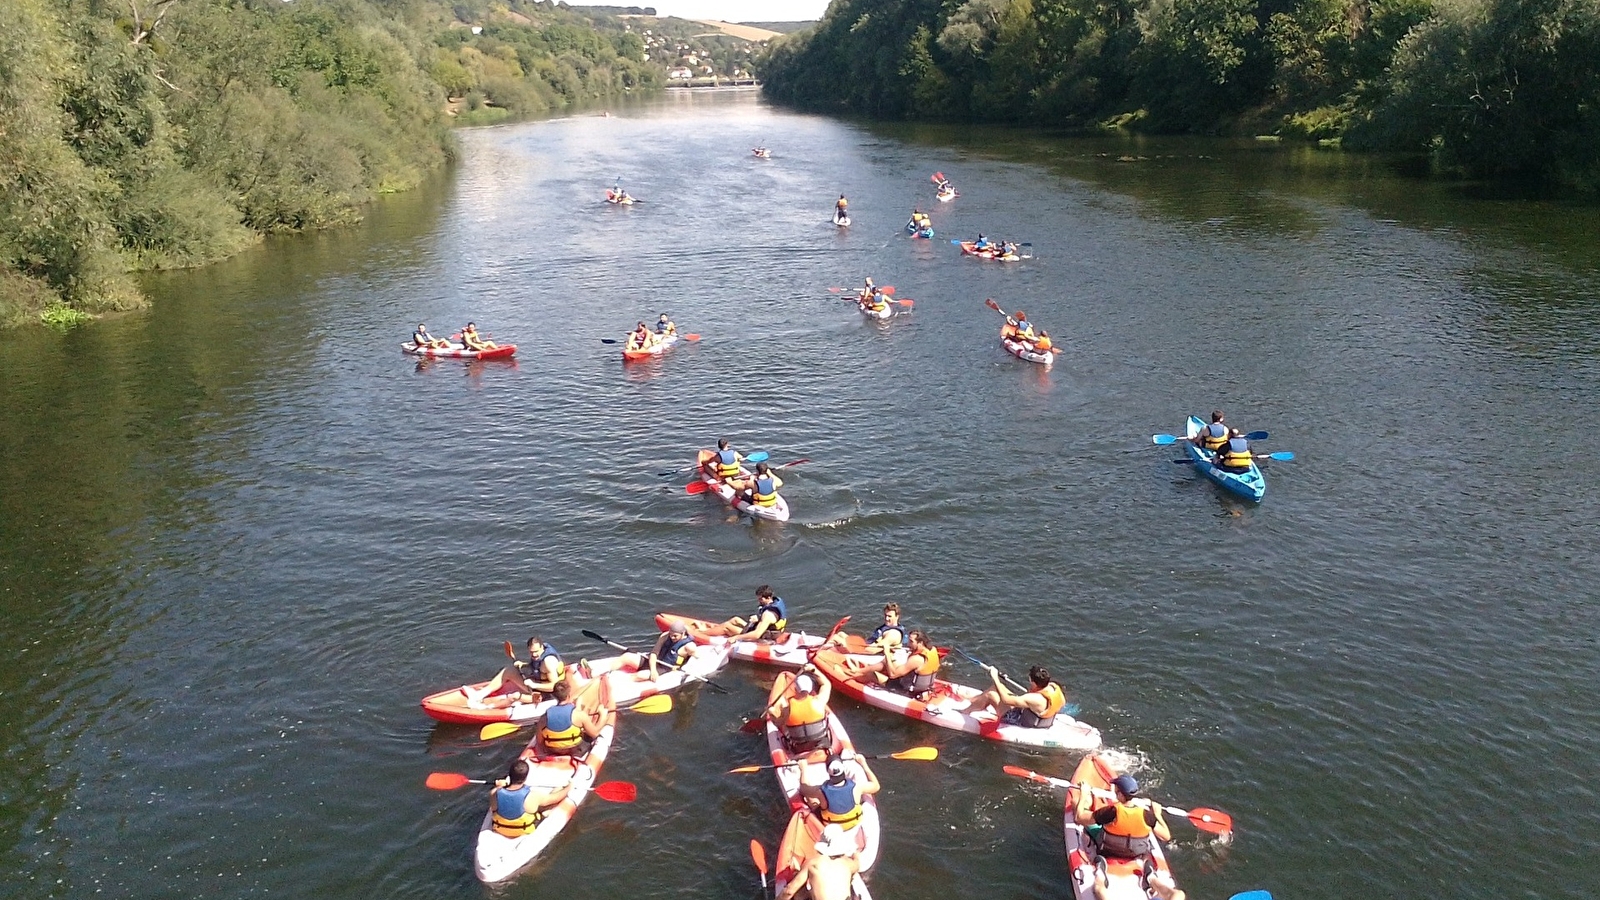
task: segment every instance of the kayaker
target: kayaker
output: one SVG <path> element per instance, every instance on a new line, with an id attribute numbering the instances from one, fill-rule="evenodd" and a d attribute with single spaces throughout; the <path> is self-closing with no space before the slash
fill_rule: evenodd
<path id="1" fill-rule="evenodd" d="M 1090 838 L 1103 856 L 1119 859 L 1138 860 L 1148 858 L 1157 840 L 1167 841 L 1172 838 L 1160 806 L 1136 797 L 1140 786 L 1132 775 L 1122 774 L 1111 781 L 1116 801 L 1097 810 L 1092 808 L 1092 793 L 1087 783 L 1078 785 L 1078 799 L 1073 819 L 1081 826 L 1101 825 L 1099 833 L 1090 832 Z"/>
<path id="2" fill-rule="evenodd" d="M 983 234 L 980 232 L 973 244 L 975 250 L 986 250 L 990 245 Z"/>
<path id="3" fill-rule="evenodd" d="M 475 323 L 469 322 L 461 331 L 462 342 L 468 349 L 480 351 L 496 349 L 497 345 L 495 342 L 481 338 L 476 329 Z"/>
<path id="4" fill-rule="evenodd" d="M 1211 414 L 1211 422 L 1200 430 L 1191 442 L 1202 449 L 1215 452 L 1227 444 L 1230 436 L 1230 429 L 1226 424 L 1222 410 L 1213 410 Z"/>
<path id="5" fill-rule="evenodd" d="M 808 888 L 811 900 L 850 900 L 854 895 L 853 881 L 859 872 L 859 847 L 854 837 L 836 824 L 824 825 L 820 838 L 814 845 L 816 852 L 795 873 L 777 900 L 791 900 Z"/>
<path id="6" fill-rule="evenodd" d="M 638 321 L 634 330 L 630 334 L 628 341 L 628 350 L 641 350 L 648 349 L 656 339 L 644 322 Z"/>
<path id="7" fill-rule="evenodd" d="M 778 495 L 777 490 L 783 486 L 782 479 L 772 472 L 768 463 L 764 461 L 758 464 L 754 476 L 746 480 L 745 495 L 746 501 L 755 506 L 768 507 L 776 506 Z"/>
<path id="8" fill-rule="evenodd" d="M 535 793 L 526 782 L 531 768 L 527 761 L 519 757 L 510 764 L 507 777 L 496 780 L 491 790 L 490 805 L 492 828 L 495 832 L 507 837 L 519 837 L 532 832 L 548 810 L 562 802 L 567 796 L 571 786 L 570 782 L 552 790 Z"/>
<path id="9" fill-rule="evenodd" d="M 1015 314 L 1015 319 L 1013 335 L 1013 340 L 1032 343 L 1036 337 L 1033 327 L 1028 320 L 1025 312 L 1018 310 Z"/>
<path id="10" fill-rule="evenodd" d="M 539 748 L 543 755 L 558 756 L 576 756 L 585 740 L 595 740 L 605 726 L 614 721 L 615 710 L 606 708 L 601 695 L 602 688 L 609 682 L 604 678 L 599 678 L 586 685 L 579 697 L 573 698 L 571 682 L 567 679 L 557 683 L 553 693 L 558 703 L 547 711 L 538 736 Z"/>
<path id="11" fill-rule="evenodd" d="M 1016 243 L 1007 240 L 1002 246 L 1001 256 L 1015 256 L 1018 249 Z"/>
<path id="12" fill-rule="evenodd" d="M 656 681 L 661 673 L 683 666 L 694 654 L 696 647 L 695 641 L 687 632 L 686 626 L 680 621 L 674 621 L 667 631 L 659 636 L 651 652 L 647 654 L 625 653 L 621 659 L 623 666 L 634 670 L 636 680 Z"/>
<path id="13" fill-rule="evenodd" d="M 1040 330 L 1038 337 L 1034 342 L 1034 349 L 1042 353 L 1053 351 L 1053 343 L 1047 331 Z"/>
<path id="14" fill-rule="evenodd" d="M 871 277 L 866 277 L 864 283 L 864 287 L 858 293 L 858 302 L 864 303 L 870 299 L 878 291 Z"/>
<path id="15" fill-rule="evenodd" d="M 677 331 L 675 324 L 669 317 L 667 313 L 661 313 L 655 326 L 655 332 L 659 335 L 675 335 Z"/>
<path id="16" fill-rule="evenodd" d="M 731 448 L 730 442 L 726 438 L 718 440 L 716 451 L 700 451 L 700 462 L 702 469 L 716 479 L 724 481 L 735 481 L 744 472 L 742 465 L 743 457 Z"/>
<path id="17" fill-rule="evenodd" d="M 800 763 L 802 787 L 801 794 L 816 810 L 824 823 L 839 825 L 847 833 L 858 825 L 863 814 L 863 797 L 879 792 L 880 784 L 865 759 L 852 753 L 847 757 L 830 754 L 825 763 L 814 763 L 802 757 Z M 865 782 L 859 782 L 849 775 L 852 761 L 865 777 Z M 814 771 L 819 765 L 824 767 L 825 774 L 819 783 Z"/>
<path id="18" fill-rule="evenodd" d="M 938 652 L 922 630 L 912 630 L 908 636 L 909 649 L 904 652 L 891 652 L 881 662 L 864 663 L 852 657 L 847 659 L 845 666 L 850 679 L 863 682 L 875 681 L 882 687 L 922 700 L 933 690 L 941 662 Z"/>
<path id="19" fill-rule="evenodd" d="M 1050 728 L 1056 715 L 1065 704 L 1065 694 L 1061 686 L 1052 680 L 1049 670 L 1037 665 L 1030 668 L 1029 677 L 1032 690 L 1017 695 L 1007 689 L 996 667 L 986 667 L 995 688 L 975 699 L 968 710 L 974 714 L 987 710 L 995 711 L 1001 724 L 1035 728 Z"/>
<path id="20" fill-rule="evenodd" d="M 434 338 L 428 331 L 425 324 L 419 322 L 412 338 L 413 343 L 418 349 L 429 348 L 442 349 L 449 348 L 452 344 L 447 340 Z"/>
<path id="21" fill-rule="evenodd" d="M 498 708 L 520 703 L 537 703 L 553 691 L 556 683 L 566 679 L 566 669 L 556 650 L 536 635 L 528 639 L 527 645 L 529 661 L 514 660 L 480 689 L 461 688 L 467 694 L 469 708 Z M 503 691 L 507 684 L 516 689 L 508 693 Z"/>
<path id="22" fill-rule="evenodd" d="M 1252 465 L 1255 455 L 1251 452 L 1248 440 L 1235 428 L 1229 431 L 1229 439 L 1216 454 L 1216 465 L 1225 471 L 1239 473 L 1248 472 Z"/>
<path id="23" fill-rule="evenodd" d="M 883 607 L 883 624 L 878 627 L 869 635 L 867 650 L 871 652 L 888 653 L 893 649 L 902 646 L 906 640 L 906 631 L 900 624 L 900 609 L 897 603 L 891 602 Z"/>
<path id="24" fill-rule="evenodd" d="M 770 586 L 763 584 L 757 590 L 758 610 L 749 620 L 737 616 L 713 628 L 710 632 L 738 640 L 776 639 L 785 630 L 787 623 L 787 610 L 785 601 L 776 595 Z"/>
<path id="25" fill-rule="evenodd" d="M 792 755 L 800 755 L 819 749 L 826 749 L 832 745 L 832 736 L 827 720 L 829 711 L 828 704 L 831 694 L 831 684 L 808 663 L 794 679 L 790 690 L 767 708 L 766 715 L 778 724 L 786 746 Z"/>

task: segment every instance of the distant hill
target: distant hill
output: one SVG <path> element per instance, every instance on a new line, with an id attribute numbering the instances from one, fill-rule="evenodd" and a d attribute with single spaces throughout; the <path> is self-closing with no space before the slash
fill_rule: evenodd
<path id="1" fill-rule="evenodd" d="M 816 25 L 818 21 L 810 21 L 780 22 L 742 22 L 737 24 L 783 34 L 792 33 Z"/>

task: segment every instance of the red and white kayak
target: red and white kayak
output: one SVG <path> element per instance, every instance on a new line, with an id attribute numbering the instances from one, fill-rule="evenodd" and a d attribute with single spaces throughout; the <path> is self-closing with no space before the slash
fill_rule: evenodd
<path id="1" fill-rule="evenodd" d="M 1012 339 L 1012 327 L 1008 324 L 1001 327 L 1001 342 L 1004 349 L 1010 354 L 1026 361 L 1037 363 L 1047 368 L 1052 367 L 1056 354 L 1055 350 L 1042 351 L 1036 350 L 1032 344 Z"/>
<path id="2" fill-rule="evenodd" d="M 1014 253 L 1006 253 L 1000 248 L 996 248 L 993 244 L 980 249 L 976 246 L 976 242 L 966 241 L 959 244 L 963 254 L 994 261 L 1009 262 L 1019 261 L 1021 257 Z"/>
<path id="3" fill-rule="evenodd" d="M 886 320 L 895 316 L 896 312 L 893 303 L 886 303 L 883 309 L 879 310 L 875 310 L 868 304 L 858 300 L 857 303 L 858 308 L 863 315 L 869 319 L 882 320 Z"/>
<path id="4" fill-rule="evenodd" d="M 952 189 L 948 191 L 940 191 L 936 193 L 936 199 L 940 202 L 948 202 L 954 199 L 958 196 L 958 192 Z"/>
<path id="5" fill-rule="evenodd" d="M 782 896 L 790 882 L 807 867 L 817 854 L 816 845 L 821 836 L 824 825 L 818 816 L 807 810 L 793 812 L 773 864 L 775 896 Z M 859 871 L 852 880 L 850 900 L 871 900 L 871 895 Z"/>
<path id="6" fill-rule="evenodd" d="M 994 712 L 988 710 L 975 714 L 968 710 L 983 692 L 975 688 L 937 679 L 931 697 L 925 702 L 875 684 L 870 686 L 850 679 L 844 664 L 845 654 L 826 648 L 813 655 L 813 664 L 828 677 L 837 691 L 874 707 L 891 711 L 937 726 L 978 735 L 990 740 L 1049 749 L 1074 750 L 1094 750 L 1102 744 L 1099 730 L 1059 712 L 1049 728 L 1035 728 L 1003 724 Z"/>
<path id="7" fill-rule="evenodd" d="M 667 334 L 652 342 L 648 346 L 638 349 L 631 348 L 631 344 L 625 343 L 622 353 L 624 360 L 638 360 L 651 358 L 661 355 L 665 350 L 679 341 L 679 336 L 675 334 Z"/>
<path id="8" fill-rule="evenodd" d="M 1064 824 L 1065 848 L 1076 900 L 1096 900 L 1094 884 L 1099 857 L 1083 826 L 1076 824 L 1077 789 L 1068 789 L 1065 803 Z M 1152 896 L 1147 880 L 1147 862 L 1105 857 L 1107 880 L 1106 900 L 1147 900 Z M 1089 754 L 1080 763 L 1071 781 L 1075 784 L 1088 783 L 1095 795 L 1091 808 L 1098 809 L 1111 803 L 1111 780 L 1120 774 L 1099 754 Z M 1150 868 L 1170 879 L 1171 871 L 1158 841 L 1148 861 Z"/>
<path id="9" fill-rule="evenodd" d="M 570 784 L 569 792 L 559 805 L 547 811 L 531 833 L 517 837 L 509 837 L 494 831 L 492 813 L 486 812 L 476 844 L 474 866 L 477 877 L 483 882 L 492 883 L 509 879 L 532 862 L 568 824 L 591 791 L 613 743 L 615 726 L 609 724 L 603 728 L 590 749 L 581 759 L 566 756 L 538 757 L 535 748 L 537 738 L 521 753 L 531 766 L 528 784 L 546 791 Z"/>
<path id="10" fill-rule="evenodd" d="M 736 511 L 760 518 L 777 521 L 787 521 L 790 517 L 790 509 L 785 498 L 780 493 L 773 506 L 761 506 L 748 501 L 736 490 L 720 479 L 710 474 L 697 464 L 696 471 L 703 482 L 708 485 L 708 493 L 714 493 Z M 741 468 L 740 478 L 752 478 L 753 474 Z"/>
<path id="11" fill-rule="evenodd" d="M 824 777 L 826 760 L 830 754 L 854 755 L 856 751 L 841 723 L 831 709 L 827 719 L 832 739 L 831 747 L 792 757 L 789 753 L 777 724 L 769 719 L 766 732 L 769 751 L 781 789 L 793 810 L 805 810 L 806 804 L 801 795 L 802 775 L 798 760 L 803 757 L 810 764 L 806 768 L 808 778 Z M 865 873 L 875 863 L 879 850 L 881 828 L 875 796 L 868 794 L 862 800 L 862 817 L 853 831 L 857 840 L 860 870 Z M 780 672 L 769 694 L 769 706 L 787 691 L 796 676 L 792 671 Z M 850 760 L 845 763 L 847 776 L 862 784 L 867 778 L 859 763 Z"/>
<path id="12" fill-rule="evenodd" d="M 413 355 L 429 357 L 477 359 L 499 359 L 512 357 L 517 349 L 513 344 L 501 345 L 489 350 L 471 350 L 460 344 L 452 344 L 447 348 L 424 347 L 420 348 L 413 342 L 408 341 L 401 344 L 403 352 Z"/>
<path id="13" fill-rule="evenodd" d="M 543 699 L 536 703 L 514 703 L 508 706 L 474 707 L 464 691 L 469 688 L 475 691 L 482 691 L 490 683 L 486 681 L 475 684 L 439 692 L 422 698 L 421 705 L 426 714 L 439 721 L 450 723 L 472 725 L 483 725 L 498 722 L 530 722 L 539 718 L 555 703 L 553 699 Z"/>
<path id="14" fill-rule="evenodd" d="M 800 632 L 786 632 L 773 640 L 750 640 L 740 641 L 711 633 L 718 623 L 667 613 L 659 613 L 655 618 L 658 629 L 666 631 L 676 622 L 684 624 L 689 635 L 699 644 L 728 646 L 730 658 L 789 668 L 801 668 L 807 663 L 810 650 L 823 645 L 824 637 Z M 866 641 L 858 636 L 846 636 L 844 648 L 854 653 L 865 653 Z"/>

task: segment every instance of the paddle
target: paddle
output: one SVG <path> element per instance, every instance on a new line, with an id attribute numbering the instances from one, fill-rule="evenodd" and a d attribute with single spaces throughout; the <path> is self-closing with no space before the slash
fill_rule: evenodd
<path id="1" fill-rule="evenodd" d="M 807 650 L 807 664 L 811 661 L 820 650 L 829 646 L 832 639 L 850 620 L 851 616 L 847 615 L 837 621 L 824 638 L 822 642 Z M 740 732 L 748 734 L 757 734 L 765 729 L 766 720 L 764 716 L 760 718 L 748 719 L 740 728 Z M 797 679 L 792 679 L 776 699 L 769 701 L 768 707 L 787 696 L 794 686 Z"/>
<path id="2" fill-rule="evenodd" d="M 624 711 L 637 712 L 643 714 L 663 714 L 671 711 L 673 707 L 671 697 L 664 694 L 658 694 L 640 700 L 628 706 L 622 707 Z M 536 723 L 540 720 L 536 718 L 528 721 L 520 722 L 498 722 L 487 724 L 480 730 L 479 738 L 484 741 L 493 740 L 514 733 L 522 728 Z"/>
<path id="3" fill-rule="evenodd" d="M 936 747 L 926 746 L 910 748 L 897 753 L 864 755 L 859 754 L 853 758 L 868 759 L 892 759 L 925 761 L 937 759 L 938 751 Z M 745 774 L 778 768 L 799 766 L 798 760 L 790 763 L 744 766 L 728 770 L 727 774 Z"/>
<path id="4" fill-rule="evenodd" d="M 768 866 L 765 848 L 757 839 L 750 839 L 750 853 L 755 866 L 760 874 L 764 897 L 766 896 Z"/>
<path id="5" fill-rule="evenodd" d="M 1218 810 L 1200 807 L 1193 810 L 1186 810 L 1169 806 L 1161 806 L 1162 810 L 1168 814 L 1187 818 L 1197 829 L 1211 833 L 1224 834 L 1232 831 L 1232 816 Z M 1017 766 L 1007 765 L 1002 768 L 1005 773 L 1040 783 L 1073 789 L 1079 787 L 1070 780 L 1050 777 Z M 1095 792 L 1103 796 L 1112 796 L 1105 792 Z"/>
<path id="6" fill-rule="evenodd" d="M 1081 711 L 1081 707 L 1075 703 L 1064 703 L 1058 713 L 1073 717 Z M 959 648 L 952 648 L 960 655 L 981 668 L 989 668 L 986 664 Z M 1002 672 L 1000 677 L 1017 690 L 1026 693 L 1032 689 L 1025 687 Z"/>
<path id="7" fill-rule="evenodd" d="M 709 483 L 702 481 L 689 482 L 685 487 L 686 493 L 690 495 L 697 495 L 708 491 L 711 487 Z"/>
<path id="8" fill-rule="evenodd" d="M 1157 434 L 1152 436 L 1152 440 L 1155 445 L 1162 446 L 1170 445 L 1188 439 L 1170 434 Z M 1255 431 L 1242 436 L 1247 440 L 1254 441 L 1269 439 L 1269 431 Z"/>
<path id="9" fill-rule="evenodd" d="M 891 296 L 895 293 L 896 289 L 893 285 L 877 288 L 878 292 Z M 847 290 L 853 291 L 857 290 L 853 288 L 831 287 L 827 289 L 830 293 L 839 293 Z"/>
<path id="10" fill-rule="evenodd" d="M 623 781 L 612 781 L 595 785 L 591 791 L 602 799 L 614 802 L 633 802 L 637 796 L 637 788 L 635 784 Z M 469 784 L 491 784 L 489 779 L 473 779 L 459 773 L 435 772 L 429 774 L 425 782 L 428 788 L 438 790 L 454 790 Z"/>
<path id="11" fill-rule="evenodd" d="M 1273 900 L 1271 893 L 1265 890 L 1253 890 L 1235 894 L 1228 900 Z"/>
<path id="12" fill-rule="evenodd" d="M 682 339 L 689 341 L 697 341 L 701 340 L 702 335 L 695 333 L 683 334 L 678 336 Z M 600 338 L 599 341 L 604 344 L 616 344 L 625 343 L 627 339 Z"/>
<path id="13" fill-rule="evenodd" d="M 590 630 L 585 629 L 580 632 L 585 636 L 608 645 L 623 652 L 631 652 L 624 645 L 611 641 L 602 635 Z M 685 672 L 686 679 L 702 681 L 719 693 L 728 693 L 730 692 L 704 675 Z M 668 664 L 670 668 L 682 671 L 682 664 Z"/>
<path id="14" fill-rule="evenodd" d="M 1255 459 L 1272 459 L 1282 461 L 1289 461 L 1295 459 L 1294 453 L 1290 451 L 1277 451 L 1272 453 L 1258 454 L 1252 454 Z M 1193 464 L 1195 460 L 1187 458 L 1173 460 L 1174 463 L 1183 464 Z"/>

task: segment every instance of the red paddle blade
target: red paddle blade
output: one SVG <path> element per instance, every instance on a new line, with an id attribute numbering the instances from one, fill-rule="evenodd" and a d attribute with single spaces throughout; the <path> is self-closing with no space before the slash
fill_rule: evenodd
<path id="1" fill-rule="evenodd" d="M 829 287 L 827 290 L 831 293 L 839 293 L 846 289 L 840 287 Z"/>
<path id="2" fill-rule="evenodd" d="M 1219 810 L 1204 808 L 1196 808 L 1188 812 L 1187 816 L 1190 822 L 1199 830 L 1217 834 L 1224 834 L 1232 831 L 1232 820 L 1230 815 Z"/>
<path id="3" fill-rule="evenodd" d="M 451 790 L 459 788 L 471 783 L 471 779 L 459 773 L 433 772 L 429 774 L 425 783 L 428 788 L 438 790 Z"/>
<path id="4" fill-rule="evenodd" d="M 809 458 L 803 458 L 786 463 L 778 468 L 787 468 L 799 465 L 810 461 Z"/>
<path id="5" fill-rule="evenodd" d="M 768 873 L 768 864 L 764 847 L 757 839 L 752 839 L 750 843 L 750 849 L 751 857 L 758 872 L 764 876 Z"/>
<path id="6" fill-rule="evenodd" d="M 596 785 L 593 789 L 594 793 L 602 799 L 614 802 L 633 802 L 637 796 L 637 787 L 633 783 L 621 781 L 613 781 Z"/>
<path id="7" fill-rule="evenodd" d="M 504 651 L 506 656 L 512 660 L 516 659 L 515 651 L 512 643 L 508 640 L 504 642 Z"/>
<path id="8" fill-rule="evenodd" d="M 703 481 L 696 481 L 687 484 L 685 487 L 686 493 L 690 495 L 697 495 L 705 492 L 709 489 L 709 485 Z"/>
<path id="9" fill-rule="evenodd" d="M 895 301 L 895 302 L 904 307 L 910 307 L 914 306 L 914 301 L 910 299 L 903 299 Z"/>
<path id="10" fill-rule="evenodd" d="M 895 293 L 896 289 L 894 286 L 886 286 L 879 289 L 881 293 L 887 296 L 891 296 Z"/>
<path id="11" fill-rule="evenodd" d="M 682 336 L 684 340 L 693 341 L 697 341 L 701 340 L 701 335 L 696 333 L 690 333 Z"/>
<path id="12" fill-rule="evenodd" d="M 764 733 L 766 729 L 766 720 L 758 718 L 746 721 L 739 729 L 741 733 L 754 735 Z"/>
<path id="13" fill-rule="evenodd" d="M 1031 770 L 1012 765 L 1007 765 L 1003 767 L 1003 771 L 1007 774 L 1023 778 L 1034 781 L 1046 782 L 1047 784 L 1048 779 Z"/>
<path id="14" fill-rule="evenodd" d="M 931 182 L 937 183 L 945 180 L 945 175 L 941 172 L 935 172 L 930 178 Z"/>
<path id="15" fill-rule="evenodd" d="M 984 301 L 986 306 L 998 312 L 1003 312 L 994 300 L 991 298 Z"/>

